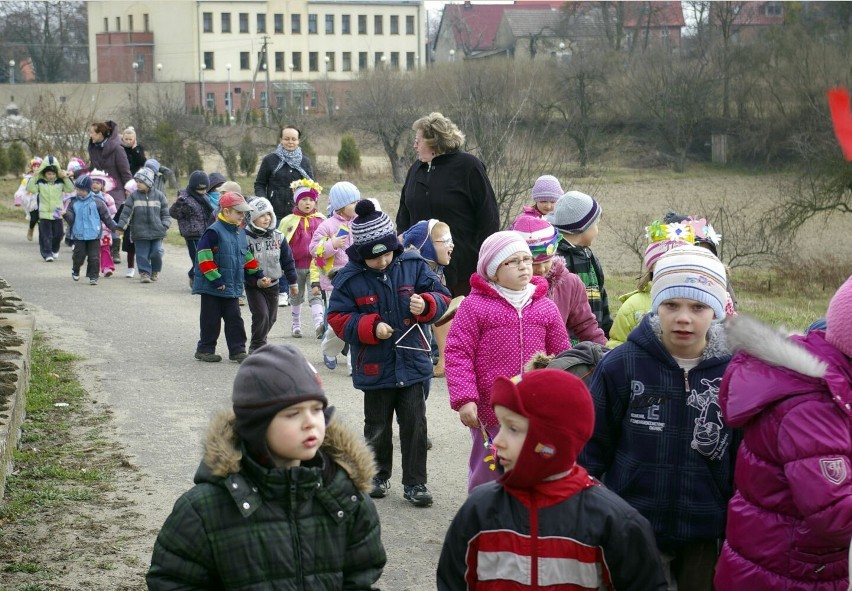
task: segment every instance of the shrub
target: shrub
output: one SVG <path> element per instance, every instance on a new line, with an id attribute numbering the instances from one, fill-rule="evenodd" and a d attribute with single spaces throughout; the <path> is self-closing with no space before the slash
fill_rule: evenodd
<path id="1" fill-rule="evenodd" d="M 203 162 L 197 147 L 193 144 L 189 144 L 186 148 L 184 156 L 185 168 L 188 171 L 204 170 Z"/>
<path id="2" fill-rule="evenodd" d="M 337 162 L 339 167 L 346 172 L 352 172 L 359 171 L 361 167 L 360 153 L 352 135 L 346 134 L 341 139 L 341 147 L 337 156 Z"/>
<path id="3" fill-rule="evenodd" d="M 225 148 L 224 155 L 224 162 L 226 170 L 226 176 L 230 179 L 235 178 L 238 174 L 238 160 L 236 151 L 232 148 Z"/>
<path id="4" fill-rule="evenodd" d="M 254 173 L 257 165 L 257 152 L 253 143 L 250 133 L 247 132 L 243 137 L 239 149 L 239 164 L 242 171 L 245 175 L 250 175 Z"/>
<path id="5" fill-rule="evenodd" d="M 0 147 L 0 176 L 6 175 L 9 171 L 9 162 L 6 150 L 1 144 Z"/>
<path id="6" fill-rule="evenodd" d="M 28 160 L 23 148 L 19 142 L 13 142 L 9 147 L 8 151 L 9 171 L 10 172 L 17 175 L 23 173 L 27 166 Z"/>
<path id="7" fill-rule="evenodd" d="M 304 154 L 306 154 L 313 164 L 316 166 L 317 159 L 316 156 L 316 152 L 311 143 L 309 139 L 302 137 L 299 144 Z"/>

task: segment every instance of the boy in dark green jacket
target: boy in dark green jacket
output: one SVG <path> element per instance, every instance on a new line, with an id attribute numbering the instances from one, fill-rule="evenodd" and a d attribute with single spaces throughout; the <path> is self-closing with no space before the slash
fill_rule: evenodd
<path id="1" fill-rule="evenodd" d="M 204 458 L 195 476 L 196 486 L 179 499 L 157 538 L 147 579 L 149 590 L 270 590 L 274 589 L 347 590 L 370 590 L 380 576 L 386 560 L 377 512 L 369 495 L 375 470 L 371 451 L 355 434 L 331 419 L 333 413 L 316 373 L 296 347 L 285 345 L 263 345 L 240 366 L 233 385 L 233 411 L 223 411 L 213 418 L 206 438 Z"/>

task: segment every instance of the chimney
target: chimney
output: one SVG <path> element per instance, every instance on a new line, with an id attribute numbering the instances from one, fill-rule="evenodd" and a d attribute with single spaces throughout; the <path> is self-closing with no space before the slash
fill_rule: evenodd
<path id="1" fill-rule="evenodd" d="M 464 0 L 463 8 L 466 10 L 472 9 L 471 1 L 469 0 Z"/>

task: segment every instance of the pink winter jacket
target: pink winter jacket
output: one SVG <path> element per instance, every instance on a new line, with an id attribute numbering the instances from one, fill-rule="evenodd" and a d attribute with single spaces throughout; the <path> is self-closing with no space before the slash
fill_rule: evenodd
<path id="1" fill-rule="evenodd" d="M 570 272 L 565 265 L 563 257 L 553 257 L 552 268 L 546 276 L 549 285 L 548 296 L 555 303 L 571 337 L 581 341 L 591 341 L 605 346 L 607 342 L 605 334 L 599 326 L 595 316 L 591 309 L 585 287 L 580 277 Z"/>
<path id="2" fill-rule="evenodd" d="M 445 352 L 446 375 L 451 407 L 456 411 L 467 402 L 476 402 L 479 421 L 487 427 L 495 427 L 498 423 L 490 403 L 491 387 L 499 376 L 513 377 L 522 373 L 525 364 L 539 351 L 553 356 L 571 347 L 568 335 L 554 303 L 546 297 L 547 283 L 543 277 L 533 277 L 532 282 L 536 288 L 531 300 L 522 310 L 522 315 L 477 273 L 470 278 L 471 292 L 460 304 L 449 331 Z"/>
<path id="3" fill-rule="evenodd" d="M 339 269 L 346 265 L 349 259 L 345 251 L 352 243 L 351 233 L 346 235 L 346 242 L 342 249 L 334 249 L 331 244 L 331 239 L 336 236 L 341 225 L 349 227 L 351 222 L 334 212 L 332 216 L 323 221 L 316 229 L 310 241 L 309 248 L 311 255 L 315 257 L 321 257 L 326 259 L 333 257 L 332 269 Z M 320 270 L 320 284 L 322 289 L 327 291 L 332 289 L 332 284 L 326 273 Z"/>
<path id="4" fill-rule="evenodd" d="M 852 360 L 826 342 L 822 330 L 789 339 L 750 318 L 738 317 L 727 321 L 727 336 L 732 348 L 740 350 L 728 365 L 718 398 L 728 425 L 744 428 L 744 439 L 738 450 L 735 472 L 736 493 L 728 505 L 726 539 L 715 575 L 715 588 L 719 591 L 846 591 L 848 584 L 848 550 L 852 533 Z"/>
<path id="5" fill-rule="evenodd" d="M 544 217 L 540 211 L 534 206 L 523 206 L 522 213 L 518 215 L 509 227 L 513 229 L 518 220 L 524 217 L 529 217 L 540 218 Z"/>

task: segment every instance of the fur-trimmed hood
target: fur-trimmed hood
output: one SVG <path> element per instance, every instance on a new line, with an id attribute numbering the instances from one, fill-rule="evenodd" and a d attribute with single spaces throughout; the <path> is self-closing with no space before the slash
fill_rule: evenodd
<path id="1" fill-rule="evenodd" d="M 753 318 L 741 314 L 726 321 L 726 335 L 730 346 L 737 354 L 732 361 L 725 378 L 727 386 L 724 390 L 727 422 L 735 426 L 743 425 L 768 406 L 788 397 L 821 391 L 826 391 L 846 415 L 852 417 L 852 363 L 839 351 L 826 342 L 822 331 L 815 331 L 803 336 L 797 335 L 789 336 Z"/>
<path id="2" fill-rule="evenodd" d="M 325 438 L 320 450 L 328 458 L 345 470 L 357 489 L 363 492 L 369 492 L 372 488 L 372 480 L 377 472 L 373 455 L 367 445 L 350 430 L 335 420 L 332 416 L 326 428 Z M 214 477 L 225 478 L 240 471 L 243 454 L 243 448 L 235 428 L 235 416 L 232 409 L 218 411 L 213 417 L 207 431 L 204 446 L 204 452 L 201 471 L 205 466 Z"/>
<path id="3" fill-rule="evenodd" d="M 548 292 L 550 293 L 554 291 L 566 282 L 570 273 L 562 257 L 558 256 L 554 256 L 552 262 L 550 270 L 545 277 L 549 286 Z"/>

